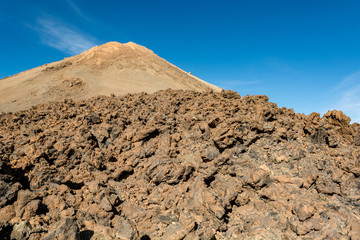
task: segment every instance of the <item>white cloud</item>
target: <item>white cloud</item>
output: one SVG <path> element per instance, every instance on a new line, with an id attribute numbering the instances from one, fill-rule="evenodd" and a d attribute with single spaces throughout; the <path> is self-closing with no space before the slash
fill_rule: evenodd
<path id="1" fill-rule="evenodd" d="M 347 115 L 351 117 L 353 123 L 354 122 L 359 122 L 360 124 L 360 71 L 359 71 L 350 75 L 345 78 L 340 83 L 335 89 L 340 95 L 340 100 L 336 103 L 334 107 L 342 111 Z"/>
<path id="2" fill-rule="evenodd" d="M 335 90 L 340 90 L 350 86 L 350 87 L 357 83 L 359 83 L 360 85 L 360 71 L 358 71 L 346 77 L 339 83 L 337 87 L 335 87 Z"/>
<path id="3" fill-rule="evenodd" d="M 68 2 L 70 7 L 80 16 L 86 20 L 92 22 L 92 20 L 85 15 L 82 10 L 80 10 L 76 4 L 75 5 L 74 1 L 70 0 L 66 1 Z"/>
<path id="4" fill-rule="evenodd" d="M 93 37 L 87 35 L 82 33 L 74 27 L 63 24 L 50 17 L 45 17 L 43 18 L 39 18 L 37 21 L 38 26 L 35 29 L 39 32 L 42 42 L 47 45 L 69 54 L 78 54 L 96 45 Z"/>

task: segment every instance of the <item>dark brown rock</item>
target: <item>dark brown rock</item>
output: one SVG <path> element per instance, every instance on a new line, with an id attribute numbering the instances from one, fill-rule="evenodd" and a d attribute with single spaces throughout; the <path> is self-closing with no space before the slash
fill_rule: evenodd
<path id="1" fill-rule="evenodd" d="M 46 240 L 80 240 L 80 235 L 78 227 L 75 221 L 68 218 L 54 224 L 50 227 L 49 232 L 45 235 L 43 239 Z"/>
<path id="2" fill-rule="evenodd" d="M 348 117 L 338 111 L 328 112 L 322 119 L 316 112 L 309 115 L 297 114 L 291 109 L 279 108 L 265 96 L 242 96 L 230 91 L 221 93 L 166 90 L 151 94 L 134 94 L 118 97 L 101 97 L 77 102 L 71 100 L 38 106 L 28 111 L 0 114 L 0 235 L 22 239 L 217 239 L 356 239 L 359 234 L 360 166 L 360 151 L 358 142 L 359 124 L 350 124 Z"/>

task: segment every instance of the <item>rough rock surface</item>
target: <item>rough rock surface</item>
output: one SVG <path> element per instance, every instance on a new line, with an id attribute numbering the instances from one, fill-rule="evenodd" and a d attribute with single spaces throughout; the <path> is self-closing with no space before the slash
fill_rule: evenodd
<path id="1" fill-rule="evenodd" d="M 308 115 L 297 114 L 291 109 L 279 108 L 265 96 L 241 96 L 231 91 L 201 93 L 178 90 L 169 90 L 148 94 L 134 94 L 121 97 L 101 97 L 75 102 L 71 100 L 36 106 L 29 110 L 13 113 L 0 114 L 0 239 L 144 239 L 349 239 L 360 239 L 360 124 L 350 124 L 350 119 L 339 111 L 330 111 L 322 117 L 316 113 Z"/>

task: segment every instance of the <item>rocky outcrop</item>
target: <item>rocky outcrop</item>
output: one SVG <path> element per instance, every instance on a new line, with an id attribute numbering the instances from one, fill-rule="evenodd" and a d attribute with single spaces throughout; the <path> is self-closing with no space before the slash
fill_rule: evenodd
<path id="1" fill-rule="evenodd" d="M 121 97 L 99 97 L 84 101 L 67 100 L 38 106 L 26 111 L 0 114 L 0 239 L 229 239 L 360 239 L 360 171 L 359 124 L 350 124 L 350 119 L 339 111 L 330 111 L 322 117 L 315 113 L 309 115 L 297 114 L 291 109 L 279 108 L 265 96 L 240 96 L 231 90 L 219 93 L 166 90 L 151 94 L 132 94 Z"/>

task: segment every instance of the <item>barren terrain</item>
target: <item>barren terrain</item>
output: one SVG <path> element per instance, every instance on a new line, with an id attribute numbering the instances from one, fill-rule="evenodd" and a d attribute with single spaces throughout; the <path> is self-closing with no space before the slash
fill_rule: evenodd
<path id="1" fill-rule="evenodd" d="M 137 44 L 131 42 L 124 44 L 116 42 L 108 42 L 110 43 L 95 47 L 78 55 L 67 58 L 61 61 L 48 64 L 17 74 L 11 77 L 0 80 L 0 111 L 8 112 L 28 109 L 32 106 L 51 101 L 59 101 L 65 98 L 70 98 L 75 100 L 84 99 L 101 95 L 124 95 L 128 93 L 136 93 L 145 92 L 149 93 L 170 88 L 173 89 L 179 89 L 201 91 L 211 90 L 220 91 L 221 89 L 206 82 L 180 69 L 159 57 L 150 50 Z"/>
<path id="2" fill-rule="evenodd" d="M 360 124 L 350 124 L 350 119 L 339 111 L 329 112 L 322 117 L 316 113 L 308 115 L 297 114 L 291 109 L 279 108 L 265 96 L 240 96 L 233 91 L 213 92 L 199 92 L 179 90 L 167 90 L 149 94 L 143 93 L 114 97 L 100 97 L 78 101 L 68 100 L 36 106 L 28 110 L 0 114 L 0 239 L 170 239 L 267 239 L 360 239 Z"/>

